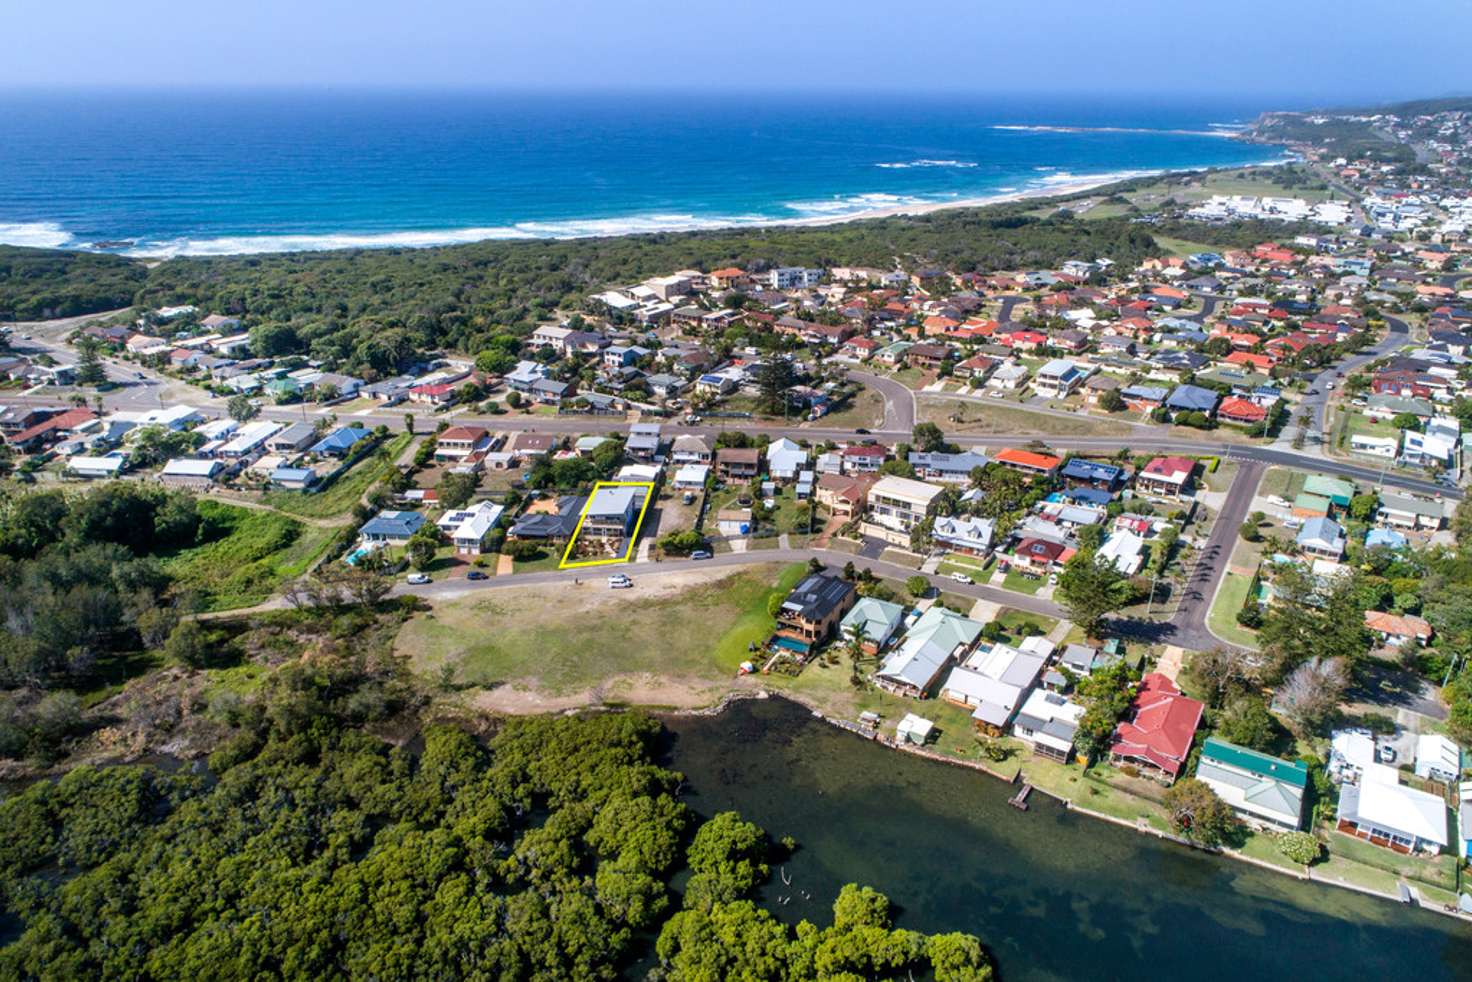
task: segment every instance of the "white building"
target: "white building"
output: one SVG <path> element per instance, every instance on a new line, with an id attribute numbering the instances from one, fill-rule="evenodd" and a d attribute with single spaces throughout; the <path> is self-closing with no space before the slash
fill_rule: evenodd
<path id="1" fill-rule="evenodd" d="M 1067 398 L 1085 379 L 1088 374 L 1076 364 L 1066 359 L 1054 359 L 1039 368 L 1032 382 L 1033 389 L 1040 395 L 1050 398 Z"/>
<path id="2" fill-rule="evenodd" d="M 1372 763 L 1365 768 L 1358 785 L 1346 782 L 1341 787 L 1338 808 L 1338 830 L 1402 853 L 1428 852 L 1437 854 L 1448 846 L 1447 805 L 1441 797 L 1400 785 L 1397 770 L 1387 765 Z"/>
<path id="3" fill-rule="evenodd" d="M 248 456 L 261 450 L 269 438 L 283 428 L 282 424 L 269 421 L 257 421 L 240 426 L 229 441 L 219 448 L 217 452 L 219 456 L 236 458 Z"/>
<path id="4" fill-rule="evenodd" d="M 162 483 L 173 486 L 201 488 L 213 484 L 225 465 L 219 460 L 203 458 L 177 458 L 168 461 L 159 475 Z"/>
<path id="5" fill-rule="evenodd" d="M 1035 754 L 1066 762 L 1072 753 L 1077 724 L 1085 711 L 1084 707 L 1072 702 L 1061 694 L 1038 688 L 1032 690 L 1013 722 L 1012 734 L 1030 745 Z"/>
<path id="6" fill-rule="evenodd" d="M 88 479 L 113 478 L 120 475 L 127 459 L 121 454 L 105 456 L 75 456 L 69 459 L 66 470 L 72 475 Z"/>
<path id="7" fill-rule="evenodd" d="M 470 509 L 448 512 L 437 521 L 437 526 L 449 536 L 459 555 L 479 555 L 486 540 L 504 512 L 503 506 L 483 500 Z"/>
<path id="8" fill-rule="evenodd" d="M 908 545 L 911 530 L 931 513 L 935 499 L 943 492 L 942 488 L 922 482 L 894 476 L 885 476 L 874 484 L 868 493 L 868 507 L 863 524 L 863 531 L 897 544 Z"/>
<path id="9" fill-rule="evenodd" d="M 1462 771 L 1461 750 L 1457 744 L 1440 734 L 1426 733 L 1418 736 L 1414 769 L 1417 776 L 1447 783 L 1458 781 Z"/>

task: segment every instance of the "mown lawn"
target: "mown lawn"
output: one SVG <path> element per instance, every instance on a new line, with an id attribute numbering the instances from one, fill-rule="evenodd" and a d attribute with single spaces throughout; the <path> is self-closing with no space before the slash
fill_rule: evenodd
<path id="1" fill-rule="evenodd" d="M 1029 624 L 1036 628 L 1038 633 L 1046 636 L 1057 626 L 1058 620 L 1040 614 L 1010 608 L 1003 610 L 997 620 L 1009 639 L 1020 640 L 1023 626 Z"/>
<path id="2" fill-rule="evenodd" d="M 1256 633 L 1238 624 L 1235 616 L 1247 601 L 1252 578 L 1235 573 L 1227 572 L 1214 602 L 1208 614 L 1207 624 L 1212 633 L 1226 641 L 1246 647 L 1256 648 L 1258 643 Z"/>
<path id="3" fill-rule="evenodd" d="M 747 655 L 747 644 L 767 640 L 774 623 L 766 608 L 770 595 L 785 595 L 807 569 L 800 565 L 756 567 L 668 591 L 651 578 L 649 594 L 635 572 L 635 591 L 606 590 L 600 575 L 577 586 L 566 584 L 494 591 L 473 599 L 443 604 L 405 624 L 396 645 L 420 672 L 435 673 L 453 664 L 457 681 L 469 685 L 507 684 L 562 696 L 602 684 L 615 676 L 647 673 L 674 680 L 689 679 L 707 683 L 730 678 Z"/>
<path id="4" fill-rule="evenodd" d="M 390 469 L 413 437 L 409 434 L 401 433 L 387 440 L 375 450 L 361 459 L 322 490 L 315 493 L 283 490 L 275 490 L 264 493 L 263 502 L 279 510 L 295 515 L 318 518 L 331 517 L 346 514 L 375 483 L 388 475 Z"/>
<path id="5" fill-rule="evenodd" d="M 1010 570 L 1006 573 L 1003 583 L 1004 588 L 1016 592 L 1034 595 L 1042 588 L 1046 581 L 1040 577 L 1026 577 L 1014 570 Z"/>
<path id="6" fill-rule="evenodd" d="M 198 592 L 206 610 L 224 610 L 258 603 L 270 597 L 284 580 L 303 574 L 331 540 L 333 530 L 309 526 L 288 517 L 271 512 L 242 508 L 216 501 L 203 500 L 198 503 L 205 542 L 163 557 L 164 568 L 174 580 L 177 590 Z"/>
<path id="7" fill-rule="evenodd" d="M 1328 832 L 1328 851 L 1331 857 L 1338 857 L 1410 880 L 1415 886 L 1422 883 L 1452 891 L 1457 887 L 1456 867 L 1457 863 L 1455 856 L 1443 855 L 1432 857 L 1405 856 L 1337 831 Z"/>

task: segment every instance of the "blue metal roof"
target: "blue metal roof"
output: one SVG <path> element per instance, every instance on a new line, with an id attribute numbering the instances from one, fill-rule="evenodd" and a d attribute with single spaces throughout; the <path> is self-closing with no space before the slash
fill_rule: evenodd
<path id="1" fill-rule="evenodd" d="M 1123 469 L 1117 466 L 1088 460 L 1081 458 L 1073 458 L 1066 463 L 1061 472 L 1063 477 L 1080 479 L 1092 481 L 1103 481 L 1112 483 L 1119 479 Z"/>
<path id="2" fill-rule="evenodd" d="M 353 426 L 347 426 L 330 433 L 311 447 L 309 452 L 316 453 L 325 453 L 342 452 L 352 448 L 356 443 L 370 435 L 370 431 L 365 428 Z"/>

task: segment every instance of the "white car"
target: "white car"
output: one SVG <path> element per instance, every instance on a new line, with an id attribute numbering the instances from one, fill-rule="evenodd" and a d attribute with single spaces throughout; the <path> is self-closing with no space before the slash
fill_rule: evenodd
<path id="1" fill-rule="evenodd" d="M 410 573 L 406 579 L 407 583 L 413 585 L 421 585 L 431 583 L 431 577 L 426 573 Z"/>
<path id="2" fill-rule="evenodd" d="M 615 589 L 631 588 L 633 584 L 630 578 L 622 574 L 616 574 L 608 576 L 608 588 Z"/>
<path id="3" fill-rule="evenodd" d="M 965 584 L 972 584 L 974 581 L 970 576 L 959 572 L 950 574 L 950 578 L 954 581 Z"/>

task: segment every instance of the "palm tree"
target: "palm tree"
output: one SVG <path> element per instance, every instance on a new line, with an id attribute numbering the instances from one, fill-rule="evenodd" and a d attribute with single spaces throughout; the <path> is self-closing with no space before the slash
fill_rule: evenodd
<path id="1" fill-rule="evenodd" d="M 849 655 L 851 666 L 851 681 L 856 687 L 861 685 L 860 662 L 864 652 L 864 643 L 866 636 L 864 625 L 857 623 L 852 623 L 845 630 L 845 647 Z"/>

